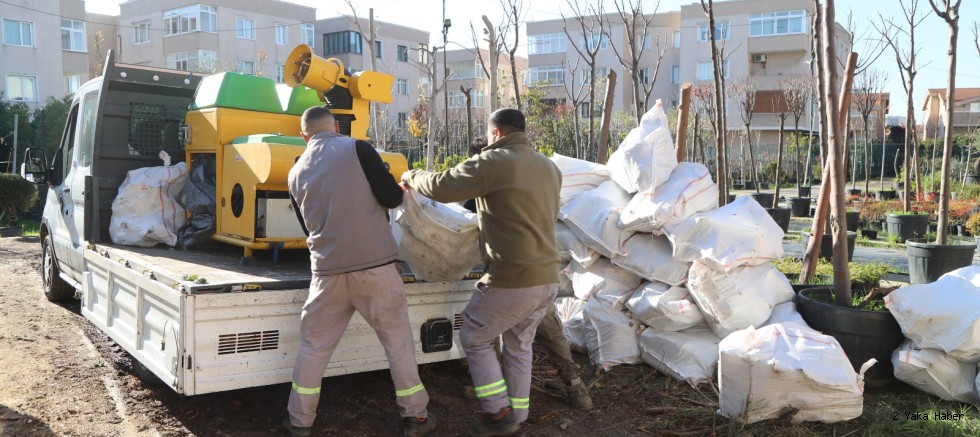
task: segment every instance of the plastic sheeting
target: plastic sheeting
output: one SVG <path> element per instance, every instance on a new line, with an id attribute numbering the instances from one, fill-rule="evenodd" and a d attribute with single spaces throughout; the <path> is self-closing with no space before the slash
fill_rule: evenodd
<path id="1" fill-rule="evenodd" d="M 119 188 L 118 193 L 112 204 L 112 213 L 109 229 L 110 237 L 114 244 L 150 247 L 162 243 L 172 247 L 176 245 L 178 240 L 178 230 L 186 223 L 186 213 L 176 200 L 186 181 L 185 162 L 170 166 L 168 155 L 165 159 L 168 165 L 142 168 L 128 171 L 126 178 Z"/>
<path id="2" fill-rule="evenodd" d="M 709 325 L 715 333 L 724 338 L 733 332 L 751 326 L 761 326 L 771 315 L 773 308 L 777 305 L 792 300 L 795 295 L 787 278 L 769 263 L 753 267 L 739 267 L 726 274 L 712 269 L 698 260 L 692 265 L 687 286 L 694 301 L 701 310 Z"/>
<path id="3" fill-rule="evenodd" d="M 565 156 L 556 153 L 551 158 L 562 174 L 562 182 L 560 192 L 560 205 L 564 205 L 581 193 L 596 188 L 603 182 L 610 180 L 610 174 L 608 168 L 604 165 Z"/>
<path id="4" fill-rule="evenodd" d="M 638 319 L 648 326 L 661 331 L 678 331 L 700 325 L 707 326 L 700 310 L 691 300 L 689 291 L 685 287 L 673 286 L 658 282 L 647 282 L 638 288 L 627 302 L 626 307 L 635 314 Z"/>
<path id="5" fill-rule="evenodd" d="M 719 345 L 720 414 L 746 424 L 776 418 L 793 407 L 798 410 L 792 417 L 792 422 L 817 421 L 828 423 L 850 420 L 861 416 L 863 405 L 863 374 L 874 360 L 864 364 L 860 374 L 855 372 L 836 339 L 793 324 L 774 324 L 757 330 L 751 327 L 734 333 L 724 338 Z"/>
<path id="6" fill-rule="evenodd" d="M 574 260 L 586 268 L 590 266 L 602 256 L 599 253 L 582 243 L 571 229 L 565 223 L 558 221 L 555 228 L 556 240 L 560 256 L 563 261 L 567 261 Z"/>
<path id="7" fill-rule="evenodd" d="M 648 280 L 661 282 L 671 285 L 679 285 L 685 283 L 691 263 L 687 262 L 677 261 L 673 258 L 671 242 L 665 237 L 638 233 L 629 238 L 624 245 L 625 254 L 616 256 L 611 260 L 614 264 L 634 273 Z"/>
<path id="8" fill-rule="evenodd" d="M 936 282 L 902 287 L 888 294 L 885 298 L 885 305 L 894 316 L 906 337 L 912 339 L 918 347 L 941 349 L 958 360 L 975 363 L 980 362 L 980 266 L 968 266 L 943 275 Z"/>
<path id="9" fill-rule="evenodd" d="M 607 369 L 619 364 L 641 364 L 640 353 L 637 338 L 637 325 L 624 313 L 594 299 L 586 303 L 584 311 L 585 316 L 591 323 L 597 335 L 598 342 L 596 349 L 590 349 L 590 358 L 596 363 Z"/>
<path id="10" fill-rule="evenodd" d="M 691 162 L 680 162 L 671 174 L 668 180 L 654 191 L 640 191 L 630 201 L 620 215 L 618 225 L 621 229 L 642 232 L 660 233 L 663 226 L 683 221 L 696 213 L 718 208 L 719 188 L 712 180 L 710 172 L 703 164 Z"/>
<path id="11" fill-rule="evenodd" d="M 597 295 L 614 296 L 622 296 L 634 289 L 642 282 L 641 278 L 626 270 L 613 266 L 608 259 L 602 258 L 587 269 L 575 262 L 571 262 L 567 270 L 572 283 L 572 287 L 576 297 L 582 300 L 588 300 Z M 604 303 L 609 304 L 608 300 Z"/>
<path id="12" fill-rule="evenodd" d="M 652 191 L 666 182 L 677 163 L 676 154 L 670 132 L 667 127 L 667 117 L 663 109 L 662 102 L 658 99 L 654 106 L 642 116 L 639 126 L 631 130 L 608 160 L 607 164 L 612 178 L 617 184 L 629 193 L 635 193 L 639 191 Z"/>
<path id="13" fill-rule="evenodd" d="M 681 261 L 701 260 L 715 269 L 727 271 L 740 266 L 754 266 L 784 256 L 782 241 L 784 233 L 780 227 L 760 205 L 750 197 L 740 197 L 733 202 L 718 209 L 696 214 L 686 220 L 665 226 L 664 231 L 674 246 L 674 258 Z"/>
<path id="14" fill-rule="evenodd" d="M 399 248 L 399 258 L 407 263 L 417 279 L 430 282 L 456 280 L 464 277 L 473 267 L 481 262 L 476 215 L 455 204 L 441 204 L 425 197 L 410 189 L 405 195 L 402 205 L 394 210 L 395 221 L 400 225 L 401 237 Z"/>
<path id="15" fill-rule="evenodd" d="M 920 349 L 910 340 L 906 339 L 898 349 L 892 355 L 892 362 L 896 378 L 918 389 L 946 400 L 970 403 L 980 403 L 980 398 L 975 387 L 977 374 L 977 366 L 972 363 L 967 363 L 959 361 L 938 349 Z"/>
<path id="16" fill-rule="evenodd" d="M 676 379 L 688 382 L 692 387 L 710 381 L 714 375 L 719 358 L 718 351 L 718 344 L 722 340 L 707 328 L 694 328 L 678 332 L 662 331 L 651 328 L 643 331 L 639 338 L 642 360 L 652 367 Z"/>
<path id="17" fill-rule="evenodd" d="M 598 188 L 580 194 L 559 210 L 559 218 L 566 223 L 576 236 L 586 245 L 608 258 L 612 258 L 614 255 L 622 253 L 625 241 L 631 236 L 632 232 L 620 230 L 617 224 L 619 219 L 619 213 L 630 200 L 630 196 L 612 181 L 603 182 Z"/>
<path id="18" fill-rule="evenodd" d="M 178 230 L 178 244 L 181 248 L 188 249 L 201 247 L 208 243 L 216 230 L 216 162 L 214 156 L 210 154 L 196 154 L 193 159 L 188 174 L 187 181 L 177 197 L 177 201 L 191 216 L 188 222 Z"/>

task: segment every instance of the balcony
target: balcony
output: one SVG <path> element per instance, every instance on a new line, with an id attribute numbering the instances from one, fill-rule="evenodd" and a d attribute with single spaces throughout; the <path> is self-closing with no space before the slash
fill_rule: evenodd
<path id="1" fill-rule="evenodd" d="M 784 53 L 805 52 L 809 50 L 810 44 L 809 36 L 805 33 L 797 34 L 751 37 L 748 38 L 748 50 L 749 54 L 765 54 Z"/>

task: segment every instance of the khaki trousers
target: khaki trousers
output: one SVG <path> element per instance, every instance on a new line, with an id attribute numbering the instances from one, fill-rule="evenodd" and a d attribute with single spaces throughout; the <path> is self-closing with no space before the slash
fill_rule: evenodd
<path id="1" fill-rule="evenodd" d="M 463 313 L 464 321 L 459 334 L 462 347 L 466 353 L 476 394 L 484 412 L 495 413 L 510 405 L 518 422 L 523 422 L 528 418 L 532 360 L 532 343 L 537 327 L 557 293 L 557 283 L 524 288 L 507 288 L 491 287 L 480 283 Z M 494 347 L 497 338 L 502 336 L 503 342 L 501 353 L 503 358 L 503 370 L 497 359 Z"/>
<path id="2" fill-rule="evenodd" d="M 566 383 L 580 376 L 576 364 L 572 358 L 569 345 L 563 331 L 562 323 L 556 313 L 556 307 L 553 301 L 548 306 L 546 314 L 539 324 L 534 338 L 534 342 L 545 349 L 550 360 L 557 370 L 561 379 Z"/>
<path id="3" fill-rule="evenodd" d="M 292 426 L 309 427 L 313 424 L 319 399 L 322 378 L 331 356 L 345 331 L 356 309 L 375 331 L 386 352 L 400 413 L 404 417 L 427 417 L 428 394 L 419 378 L 413 337 L 409 319 L 403 283 L 393 263 L 371 269 L 329 276 L 313 276 L 310 287 L 310 293 L 301 313 L 301 332 L 300 349 L 293 372 L 293 381 L 288 404 Z"/>

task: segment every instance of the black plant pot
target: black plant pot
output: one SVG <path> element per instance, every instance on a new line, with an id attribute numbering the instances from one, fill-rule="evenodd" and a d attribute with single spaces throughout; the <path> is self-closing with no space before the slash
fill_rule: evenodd
<path id="1" fill-rule="evenodd" d="M 771 208 L 773 205 L 774 197 L 774 193 L 752 193 L 747 196 L 752 198 L 758 202 L 763 208 Z"/>
<path id="2" fill-rule="evenodd" d="M 812 200 L 808 197 L 800 197 L 798 198 L 790 198 L 788 201 L 791 210 L 792 216 L 797 217 L 808 217 Z"/>
<path id="3" fill-rule="evenodd" d="M 897 197 L 897 192 L 893 190 L 883 190 L 875 193 L 876 199 L 880 201 L 896 199 Z"/>
<path id="4" fill-rule="evenodd" d="M 965 179 L 966 184 L 980 184 L 980 174 L 968 174 Z"/>
<path id="5" fill-rule="evenodd" d="M 878 231 L 873 229 L 862 229 L 861 232 L 863 236 L 871 240 L 877 240 L 878 235 Z"/>
<path id="6" fill-rule="evenodd" d="M 823 234 L 820 247 L 820 252 L 819 257 L 827 260 L 831 260 L 833 255 L 833 240 L 831 234 Z M 853 260 L 855 242 L 857 233 L 852 231 L 847 231 L 848 262 Z M 804 251 L 805 251 L 811 234 L 808 232 L 803 232 L 802 235 L 803 236 L 802 240 Z"/>
<path id="7" fill-rule="evenodd" d="M 804 187 L 800 187 L 798 193 L 799 197 L 810 197 L 811 193 L 811 187 L 807 186 L 802 186 Z"/>
<path id="8" fill-rule="evenodd" d="M 963 236 L 970 236 L 969 232 L 966 228 L 964 224 L 958 224 L 954 226 L 956 226 L 958 235 Z"/>
<path id="9" fill-rule="evenodd" d="M 893 315 L 887 311 L 868 311 L 838 306 L 827 302 L 833 302 L 833 293 L 831 287 L 817 287 L 801 290 L 794 299 L 802 317 L 811 327 L 837 339 L 856 372 L 868 359 L 875 358 L 878 362 L 870 368 L 865 375 L 865 383 L 871 387 L 881 387 L 893 380 L 892 354 L 905 338 Z"/>
<path id="10" fill-rule="evenodd" d="M 846 225 L 848 231 L 856 231 L 859 227 L 860 213 L 857 211 L 846 211 Z"/>
<path id="11" fill-rule="evenodd" d="M 773 219 L 782 229 L 784 233 L 788 233 L 791 216 L 791 212 L 790 208 L 765 208 L 766 210 Z"/>
<path id="12" fill-rule="evenodd" d="M 744 188 L 748 190 L 754 190 L 755 188 L 755 182 L 753 181 L 746 181 L 744 184 Z"/>
<path id="13" fill-rule="evenodd" d="M 852 196 L 861 196 L 863 192 L 862 190 L 858 189 L 848 189 L 848 194 Z"/>
<path id="14" fill-rule="evenodd" d="M 938 231 L 938 224 L 936 223 L 929 223 L 928 226 L 928 233 L 937 233 Z"/>
<path id="15" fill-rule="evenodd" d="M 736 197 L 737 196 L 733 194 L 729 194 L 728 197 L 728 202 L 726 203 L 731 203 L 735 201 Z"/>
<path id="16" fill-rule="evenodd" d="M 904 242 L 909 239 L 916 238 L 921 238 L 925 236 L 928 226 L 928 216 L 924 214 L 888 214 L 886 217 L 886 226 L 888 234 L 897 236 L 900 242 Z"/>
<path id="17" fill-rule="evenodd" d="M 944 274 L 957 269 L 971 265 L 976 248 L 976 243 L 956 244 L 948 244 L 942 245 L 926 242 L 921 239 L 913 239 L 906 242 L 909 267 L 910 283 L 915 284 L 932 283 Z"/>
<path id="18" fill-rule="evenodd" d="M 950 224 L 952 225 L 948 225 L 947 230 L 948 228 L 948 235 L 955 236 L 959 236 L 959 228 L 955 225 Z"/>

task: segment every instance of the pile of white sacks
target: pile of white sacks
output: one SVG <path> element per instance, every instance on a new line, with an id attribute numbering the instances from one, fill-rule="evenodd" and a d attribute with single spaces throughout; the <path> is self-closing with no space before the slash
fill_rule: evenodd
<path id="1" fill-rule="evenodd" d="M 678 163 L 660 101 L 643 117 L 640 126 L 630 132 L 605 166 L 558 155 L 552 158 L 563 174 L 559 219 L 556 234 L 563 262 L 562 296 L 557 303 L 569 342 L 605 369 L 620 364 L 645 364 L 694 386 L 710 381 L 719 369 L 720 413 L 747 423 L 776 417 L 790 407 L 799 410 L 792 420 L 833 422 L 859 417 L 863 409 L 863 378 L 852 368 L 836 340 L 807 327 L 791 302 L 794 293 L 788 279 L 769 263 L 782 255 L 783 231 L 757 202 L 746 197 L 718 208 L 718 188 L 704 165 L 688 162 Z"/>

